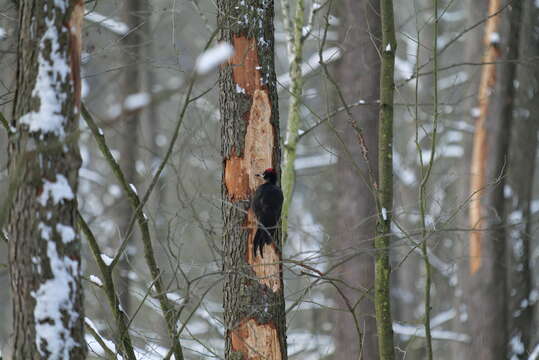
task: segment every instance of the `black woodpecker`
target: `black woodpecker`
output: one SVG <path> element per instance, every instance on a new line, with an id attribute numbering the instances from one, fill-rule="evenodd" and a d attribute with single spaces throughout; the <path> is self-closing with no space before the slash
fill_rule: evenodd
<path id="1" fill-rule="evenodd" d="M 262 177 L 266 182 L 257 188 L 252 200 L 251 206 L 256 217 L 258 226 L 253 242 L 254 254 L 255 258 L 257 255 L 257 249 L 259 249 L 260 256 L 263 257 L 263 246 L 272 242 L 280 219 L 283 200 L 283 194 L 280 188 L 276 185 L 277 179 L 277 174 L 274 169 L 268 168 L 261 174 L 255 175 Z"/>

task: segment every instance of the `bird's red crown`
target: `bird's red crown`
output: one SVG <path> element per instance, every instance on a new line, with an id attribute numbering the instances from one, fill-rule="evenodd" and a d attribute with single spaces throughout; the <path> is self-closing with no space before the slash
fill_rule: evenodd
<path id="1" fill-rule="evenodd" d="M 268 173 L 276 173 L 276 171 L 272 168 L 268 168 L 263 172 Z"/>

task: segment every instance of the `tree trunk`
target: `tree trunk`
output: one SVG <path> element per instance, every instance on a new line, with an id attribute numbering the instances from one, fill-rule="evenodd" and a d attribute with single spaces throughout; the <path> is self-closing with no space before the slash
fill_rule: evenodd
<path id="1" fill-rule="evenodd" d="M 378 348 L 376 338 L 376 325 L 374 304 L 369 296 L 365 296 L 363 291 L 359 292 L 355 289 L 372 289 L 374 285 L 374 238 L 376 230 L 376 203 L 371 184 L 367 184 L 357 171 L 367 174 L 369 170 L 364 158 L 355 132 L 347 121 L 345 115 L 339 121 L 338 130 L 346 148 L 340 152 L 338 164 L 339 187 L 336 204 L 338 205 L 336 248 L 349 249 L 361 252 L 359 256 L 345 263 L 339 270 L 341 277 L 349 286 L 343 286 L 341 290 L 353 305 L 362 298 L 356 311 L 363 334 L 362 340 L 358 336 L 355 321 L 349 312 L 342 311 L 334 312 L 336 328 L 335 336 L 336 348 L 334 359 L 378 359 Z M 347 102 L 351 103 L 361 99 L 368 103 L 374 103 L 379 99 L 380 73 L 379 41 L 371 41 L 380 38 L 379 2 L 347 0 L 341 3 L 340 18 L 344 21 L 340 34 L 344 50 L 342 58 L 337 66 L 337 81 Z M 378 173 L 378 109 L 374 106 L 356 108 L 352 110 L 353 120 L 362 128 L 369 154 L 370 168 L 373 174 Z M 335 300 L 344 308 L 343 300 L 338 295 Z"/>
<path id="2" fill-rule="evenodd" d="M 127 181 L 132 184 L 136 185 L 136 162 L 138 158 L 138 133 L 141 111 L 130 112 L 125 106 L 125 101 L 131 95 L 139 93 L 141 80 L 139 62 L 143 51 L 141 30 L 140 30 L 142 5 L 140 0 L 127 0 L 124 5 L 125 18 L 129 29 L 133 29 L 123 40 L 126 56 L 125 71 L 123 81 L 123 91 L 124 115 L 121 120 L 120 163 L 122 170 Z M 129 314 L 130 285 L 128 256 L 133 245 L 128 245 L 127 252 L 119 262 L 119 278 L 117 282 L 121 303 L 125 312 Z M 119 217 L 118 224 L 122 236 L 129 236 L 132 240 L 136 233 L 127 234 L 128 228 L 133 212 L 126 195 L 117 212 Z M 131 244 L 135 242 L 130 240 Z"/>
<path id="3" fill-rule="evenodd" d="M 468 295 L 469 264 L 467 260 L 459 262 L 457 268 L 458 280 L 455 286 L 453 307 L 457 310 L 457 315 L 452 323 L 452 329 L 457 332 L 469 333 L 469 317 L 470 313 Z M 463 115 L 468 117 L 465 121 L 471 125 L 474 120 L 468 114 L 475 114 L 476 101 L 471 97 L 479 92 L 481 68 L 469 67 L 466 72 L 470 81 L 464 89 L 466 95 L 461 106 Z M 477 44 L 481 43 L 484 36 L 484 24 L 473 31 L 469 32 L 466 36 L 466 41 L 464 47 L 463 61 L 479 63 L 482 59 L 482 55 L 477 49 Z M 470 15 L 466 17 L 465 27 L 468 28 L 484 18 L 488 10 L 488 2 L 484 1 L 478 2 L 474 0 L 465 0 L 464 11 Z M 469 259 L 469 231 L 458 232 L 452 252 L 455 259 Z M 458 199 L 457 204 L 465 204 L 470 195 L 470 176 L 460 176 L 456 183 L 458 191 Z M 470 350 L 470 345 L 458 342 L 451 342 L 452 359 L 457 360 L 467 358 Z M 469 174 L 471 163 L 470 156 L 465 156 L 458 161 L 457 171 L 462 174 Z M 463 134 L 463 146 L 465 154 L 471 154 L 473 146 L 473 135 L 466 131 Z M 469 215 L 467 211 L 460 211 L 457 217 L 456 226 L 465 229 L 469 228 Z"/>
<path id="4" fill-rule="evenodd" d="M 256 228 L 253 212 L 249 207 L 249 200 L 260 182 L 254 175 L 270 167 L 278 169 L 280 162 L 279 130 L 276 79 L 274 67 L 273 2 L 248 0 L 220 0 L 218 4 L 219 12 L 218 22 L 221 29 L 221 39 L 233 45 L 235 52 L 229 62 L 220 68 L 220 103 L 222 126 L 223 183 L 222 187 L 224 232 L 223 236 L 224 266 L 225 279 L 224 286 L 224 316 L 226 331 L 225 359 L 287 359 L 281 252 L 280 243 L 264 246 L 264 257 L 253 257 L 253 240 Z"/>
<path id="5" fill-rule="evenodd" d="M 506 356 L 507 352 L 506 280 L 505 241 L 504 221 L 505 217 L 503 192 L 508 156 L 508 145 L 513 105 L 514 89 L 513 83 L 516 65 L 514 61 L 507 61 L 500 64 L 491 64 L 483 65 L 479 95 L 480 114 L 476 124 L 471 170 L 471 187 L 473 198 L 470 207 L 470 224 L 473 230 L 470 234 L 470 274 L 469 278 L 470 320 L 470 333 L 473 334 L 470 358 L 477 359 L 492 359 Z M 486 50 L 483 62 L 492 62 L 499 59 L 508 60 L 516 60 L 518 52 L 518 40 L 520 21 L 520 2 L 515 2 L 500 14 L 489 19 L 486 25 L 484 43 Z M 489 7 L 489 15 L 502 7 L 501 1 L 492 0 Z"/>
<path id="6" fill-rule="evenodd" d="M 12 359 L 84 359 L 86 354 L 85 340 L 83 334 L 83 311 L 81 279 L 80 241 L 75 225 L 76 220 L 78 171 L 81 162 L 78 150 L 78 120 L 80 104 L 80 60 L 83 1 L 50 0 L 46 1 L 25 0 L 20 2 L 19 17 L 20 28 L 18 46 L 17 86 L 13 115 L 16 132 L 10 139 L 10 180 L 15 192 L 9 223 L 9 258 L 13 304 L 13 322 L 14 326 Z"/>
<path id="7" fill-rule="evenodd" d="M 506 201 L 508 226 L 507 239 L 507 251 L 509 263 L 508 272 L 508 288 L 509 310 L 507 314 L 508 320 L 508 334 L 510 338 L 510 357 L 517 359 L 527 359 L 530 349 L 533 312 L 532 300 L 529 295 L 532 288 L 530 261 L 530 243 L 533 235 L 531 231 L 532 222 L 530 205 L 533 198 L 532 187 L 534 176 L 537 145 L 537 133 L 539 129 L 539 98 L 538 93 L 539 71 L 536 66 L 531 70 L 527 64 L 518 67 L 518 92 L 516 98 L 516 108 L 522 111 L 515 112 L 516 120 L 512 128 L 510 144 L 510 163 L 508 172 Z M 519 59 L 528 59 L 539 55 L 539 39 L 537 33 L 533 29 L 538 26 L 538 11 L 532 1 L 528 0 L 523 4 L 523 14 L 519 54 Z"/>
<path id="8" fill-rule="evenodd" d="M 281 218 L 282 222 L 283 243 L 287 241 L 289 211 L 292 201 L 292 197 L 295 185 L 296 176 L 295 169 L 295 164 L 300 123 L 300 109 L 302 98 L 302 91 L 303 81 L 301 65 L 303 57 L 303 46 L 304 0 L 297 0 L 295 15 L 293 21 L 293 31 L 289 29 L 292 34 L 290 42 L 288 46 L 291 50 L 289 56 L 292 60 L 290 65 L 291 93 L 285 141 L 281 182 L 284 199 Z M 285 24 L 290 20 L 287 18 L 283 20 Z M 282 5 L 289 8 L 289 4 Z"/>
<path id="9" fill-rule="evenodd" d="M 377 199 L 378 218 L 376 230 L 375 247 L 376 251 L 375 270 L 375 305 L 379 353 L 382 360 L 394 360 L 394 349 L 391 308 L 390 285 L 391 266 L 389 260 L 389 256 L 391 233 L 391 222 L 393 203 L 393 117 L 394 97 L 394 67 L 396 48 L 393 9 L 393 0 L 381 0 L 381 18 L 382 40 L 381 49 L 380 102 L 378 150 L 379 179 Z"/>

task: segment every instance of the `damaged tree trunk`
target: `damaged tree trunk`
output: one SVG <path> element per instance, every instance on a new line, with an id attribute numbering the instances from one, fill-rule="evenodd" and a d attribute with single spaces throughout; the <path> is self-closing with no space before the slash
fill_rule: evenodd
<path id="1" fill-rule="evenodd" d="M 491 90 L 494 86 L 496 82 L 496 66 L 495 61 L 499 60 L 501 54 L 499 46 L 499 31 L 501 15 L 490 17 L 486 22 L 483 44 L 485 48 L 478 98 L 478 105 L 479 113 L 475 123 L 475 128 L 473 144 L 470 183 L 470 191 L 472 195 L 470 203 L 469 216 L 470 225 L 472 230 L 479 229 L 476 231 L 471 231 L 469 237 L 470 273 L 473 274 L 478 270 L 481 265 L 481 243 L 482 233 L 480 229 L 484 229 L 484 221 L 482 212 L 480 199 L 481 193 L 486 187 L 486 151 L 487 141 L 486 122 L 488 110 L 491 98 Z M 489 5 L 488 14 L 491 15 L 498 11 L 501 5 L 501 0 L 490 0 Z"/>
<path id="2" fill-rule="evenodd" d="M 81 90 L 80 72 L 81 29 L 83 14 L 83 2 L 62 0 L 47 1 L 25 0 L 19 3 L 19 24 L 17 82 L 12 125 L 17 131 L 10 137 L 9 150 L 10 189 L 14 191 L 14 200 L 10 211 L 9 234 L 9 260 L 13 309 L 13 343 L 11 359 L 85 359 L 86 349 L 83 328 L 83 309 L 81 279 L 80 241 L 75 224 L 76 220 L 78 171 L 81 163 L 78 148 L 78 122 Z"/>
<path id="3" fill-rule="evenodd" d="M 506 357 L 508 344 L 506 307 L 507 303 L 506 288 L 505 225 L 505 213 L 503 193 L 508 159 L 508 149 L 514 98 L 514 83 L 518 55 L 519 33 L 521 18 L 521 4 L 517 1 L 508 6 L 499 14 L 489 18 L 486 24 L 484 39 L 485 52 L 479 92 L 479 114 L 475 129 L 471 171 L 471 183 L 472 199 L 470 206 L 470 273 L 468 280 L 470 327 L 472 335 L 471 353 L 466 357 L 479 360 Z M 504 6 L 500 0 L 491 0 L 489 4 L 489 14 L 493 14 Z"/>
<path id="4" fill-rule="evenodd" d="M 218 21 L 221 29 L 221 40 L 230 43 L 234 48 L 234 54 L 220 70 L 220 104 L 222 127 L 222 151 L 223 161 L 222 208 L 224 225 L 223 240 L 225 282 L 224 287 L 224 317 L 226 329 L 225 359 L 287 359 L 281 253 L 281 247 L 279 243 L 264 247 L 264 257 L 253 257 L 253 240 L 256 229 L 256 222 L 250 206 L 250 199 L 261 180 L 254 176 L 270 167 L 278 169 L 280 164 L 279 125 L 275 69 L 274 71 L 273 0 L 220 0 Z"/>

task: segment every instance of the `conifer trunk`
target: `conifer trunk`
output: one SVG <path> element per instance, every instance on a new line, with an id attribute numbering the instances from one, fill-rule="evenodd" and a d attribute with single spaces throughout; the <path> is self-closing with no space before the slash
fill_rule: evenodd
<path id="1" fill-rule="evenodd" d="M 222 147 L 223 165 L 222 192 L 224 271 L 224 316 L 226 331 L 225 359 L 287 359 L 281 252 L 281 247 L 279 243 L 264 247 L 264 258 L 253 256 L 253 242 L 256 226 L 253 213 L 249 206 L 250 199 L 260 181 L 255 175 L 271 167 L 280 169 L 279 122 L 275 72 L 274 67 L 273 0 L 220 0 L 218 4 L 219 12 L 218 22 L 221 30 L 221 40 L 230 43 L 236 52 L 220 70 L 220 103 L 222 127 Z"/>
<path id="2" fill-rule="evenodd" d="M 469 308 L 472 339 L 470 358 L 481 360 L 493 359 L 506 356 L 508 348 L 507 323 L 506 309 L 508 304 L 506 282 L 507 270 L 505 248 L 505 229 L 504 186 L 508 160 L 508 149 L 514 97 L 515 60 L 518 56 L 519 30 L 521 17 L 520 2 L 516 1 L 496 16 L 490 18 L 486 24 L 484 40 L 485 52 L 484 61 L 511 60 L 483 65 L 479 96 L 480 115 L 476 123 L 471 173 L 471 184 L 474 197 L 470 207 L 470 225 L 475 231 L 470 232 L 470 272 L 468 280 L 470 304 Z M 498 0 L 491 0 L 488 14 L 492 14 L 504 5 Z"/>
<path id="3" fill-rule="evenodd" d="M 516 112 L 514 123 L 512 127 L 510 145 L 510 161 L 507 180 L 508 190 L 505 201 L 508 225 L 507 230 L 508 276 L 509 307 L 508 312 L 508 334 L 510 338 L 517 340 L 510 345 L 522 344 L 523 346 L 511 346 L 509 353 L 513 358 L 525 360 L 532 350 L 533 310 L 531 293 L 532 287 L 532 276 L 533 270 L 530 262 L 531 246 L 533 237 L 531 203 L 533 199 L 533 189 L 537 148 L 538 143 L 537 134 L 539 130 L 539 70 L 536 65 L 531 72 L 527 65 L 518 66 L 518 71 L 517 79 L 519 84 L 516 100 L 517 108 L 525 110 Z M 525 0 L 523 6 L 523 15 L 519 53 L 519 58 L 524 59 L 539 56 L 539 34 L 533 29 L 539 26 L 539 11 L 532 0 Z"/>
<path id="4" fill-rule="evenodd" d="M 334 336 L 336 344 L 334 359 L 339 360 L 361 359 L 370 360 L 378 359 L 378 347 L 376 333 L 375 307 L 371 296 L 365 296 L 364 289 L 371 289 L 374 285 L 374 241 L 377 215 L 375 194 L 373 194 L 372 185 L 366 182 L 370 169 L 375 177 L 378 171 L 378 107 L 369 105 L 356 107 L 350 110 L 352 117 L 350 121 L 346 114 L 342 116 L 337 125 L 337 129 L 346 148 L 339 152 L 336 175 L 338 183 L 336 206 L 336 222 L 338 233 L 334 246 L 338 249 L 360 251 L 359 255 L 339 267 L 340 276 L 349 286 L 342 286 L 341 290 L 353 304 L 360 300 L 356 310 L 362 332 L 359 339 L 352 315 L 346 311 L 334 311 L 334 320 L 336 324 Z M 347 0 L 339 2 L 339 18 L 344 21 L 340 29 L 340 35 L 344 51 L 341 59 L 336 66 L 338 84 L 345 99 L 350 104 L 360 99 L 368 103 L 376 103 L 380 95 L 380 58 L 379 53 L 381 30 L 379 1 L 361 0 Z M 362 130 L 368 151 L 370 165 L 366 164 L 356 132 L 349 122 L 354 120 Z M 340 295 L 336 295 L 335 300 L 343 309 L 345 305 Z M 358 174 L 359 170 L 365 175 L 365 180 Z"/>
<path id="5" fill-rule="evenodd" d="M 19 25 L 17 84 L 13 114 L 15 133 L 10 137 L 9 150 L 10 161 L 9 166 L 11 187 L 15 190 L 9 221 L 9 253 L 13 314 L 13 338 L 12 359 L 22 360 L 41 359 L 84 359 L 87 352 L 83 332 L 83 309 L 81 279 L 80 239 L 75 224 L 76 220 L 78 171 L 81 163 L 78 148 L 78 121 L 80 110 L 80 60 L 83 1 L 51 0 L 47 1 L 25 0 L 19 3 Z"/>

